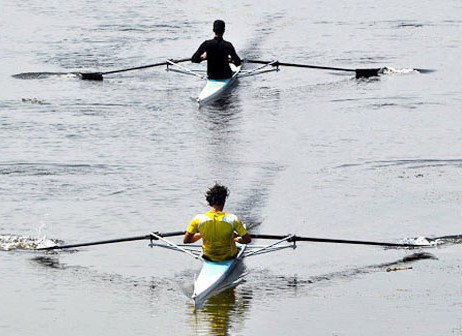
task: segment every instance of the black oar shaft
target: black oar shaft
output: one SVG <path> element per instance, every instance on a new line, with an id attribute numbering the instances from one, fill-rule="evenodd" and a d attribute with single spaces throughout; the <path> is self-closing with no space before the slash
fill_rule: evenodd
<path id="1" fill-rule="evenodd" d="M 332 70 L 345 71 L 354 72 L 357 70 L 353 69 L 341 68 L 335 67 L 319 66 L 303 64 L 290 63 L 278 62 L 280 61 L 273 62 L 269 61 L 253 60 L 244 60 L 249 63 L 264 64 L 266 64 L 273 63 L 270 65 L 279 66 L 300 67 L 305 68 L 321 69 L 328 70 Z"/>
<path id="2" fill-rule="evenodd" d="M 298 241 L 313 242 L 330 243 L 347 244 L 366 245 L 370 245 L 392 247 L 416 247 L 416 245 L 408 244 L 389 243 L 385 242 L 363 241 L 354 240 L 334 239 L 323 238 L 305 237 L 294 236 L 288 240 L 291 242 Z M 288 235 L 284 236 L 278 235 L 256 234 L 250 234 L 251 238 L 258 239 L 274 239 L 274 240 L 286 238 Z"/>
<path id="3" fill-rule="evenodd" d="M 37 250 L 45 250 L 64 249 L 81 247 L 99 245 L 116 243 L 133 241 L 142 240 L 153 239 L 157 239 L 153 235 L 149 234 L 148 235 L 129 237 L 122 238 L 116 239 L 105 240 L 92 242 L 62 245 L 53 246 L 49 247 L 37 248 Z M 174 231 L 176 232 L 158 233 L 157 234 L 162 237 L 168 237 L 184 235 L 185 231 Z"/>
<path id="4" fill-rule="evenodd" d="M 101 72 L 102 76 L 103 75 L 118 73 L 125 72 L 134 70 L 138 70 L 147 68 L 165 65 L 168 63 L 166 62 L 159 62 L 161 63 L 156 63 L 147 65 L 134 67 L 130 68 L 115 70 L 111 71 Z"/>
<path id="5" fill-rule="evenodd" d="M 379 72 L 380 72 L 381 68 L 359 69 L 352 69 L 335 67 L 321 66 L 311 65 L 305 64 L 287 63 L 276 61 L 251 60 L 244 60 L 248 63 L 263 64 L 269 64 L 273 66 L 285 66 L 294 67 L 307 68 L 327 70 L 355 72 L 356 78 L 367 77 L 378 76 Z"/>
<path id="6" fill-rule="evenodd" d="M 143 235 L 145 236 L 128 237 L 126 238 L 114 239 L 99 241 L 83 243 L 71 244 L 65 245 L 40 248 L 37 249 L 39 250 L 46 250 L 59 249 L 63 249 L 81 247 L 99 245 L 115 243 L 132 241 L 150 239 L 151 235 Z"/>
<path id="7" fill-rule="evenodd" d="M 125 72 L 127 71 L 138 70 L 153 67 L 165 65 L 169 64 L 169 62 L 165 61 L 166 62 L 161 62 L 152 64 L 135 67 L 117 70 L 109 71 L 100 73 L 103 75 L 111 74 L 116 73 Z M 185 59 L 174 60 L 169 61 L 175 63 L 185 62 L 190 60 L 190 58 L 183 58 Z"/>
<path id="8" fill-rule="evenodd" d="M 352 244 L 363 245 L 385 246 L 390 247 L 410 247 L 414 245 L 383 242 L 365 241 L 350 240 L 336 239 L 316 238 L 304 237 L 300 237 L 294 236 L 294 240 L 297 241 L 317 242 L 326 243 Z"/>
<path id="9" fill-rule="evenodd" d="M 80 73 L 80 77 L 83 79 L 88 80 L 103 80 L 103 75 L 118 73 L 136 70 L 139 70 L 153 67 L 165 65 L 169 64 L 168 60 L 167 61 L 162 62 L 146 65 L 128 68 L 103 72 L 85 73 Z M 169 61 L 175 63 L 186 62 L 190 60 L 190 58 L 183 58 L 185 59 L 171 60 Z"/>

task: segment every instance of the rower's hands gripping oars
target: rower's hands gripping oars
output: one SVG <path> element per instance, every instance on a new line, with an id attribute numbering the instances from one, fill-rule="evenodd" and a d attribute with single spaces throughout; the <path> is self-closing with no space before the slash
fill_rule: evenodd
<path id="1" fill-rule="evenodd" d="M 427 246 L 431 246 L 429 245 L 412 244 L 396 243 L 383 242 L 369 241 L 347 240 L 341 239 L 319 238 L 309 237 L 303 237 L 294 235 L 288 239 L 288 242 L 295 242 L 299 241 L 306 242 L 334 243 L 341 244 L 369 245 L 389 247 L 394 247 L 415 248 Z M 283 239 L 291 235 L 282 236 L 282 235 L 254 234 L 250 234 L 252 239 L 263 239 L 276 240 Z"/>
<path id="2" fill-rule="evenodd" d="M 171 64 L 171 62 L 175 63 L 186 62 L 192 60 L 189 58 L 184 58 L 186 59 L 173 60 L 156 63 L 152 64 L 135 67 L 129 68 L 110 71 L 104 72 L 80 73 L 78 73 L 81 79 L 86 80 L 95 80 L 102 81 L 104 75 L 125 72 L 129 71 L 138 70 L 154 67 L 166 65 Z"/>
<path id="3" fill-rule="evenodd" d="M 387 69 L 386 67 L 378 68 L 354 69 L 324 66 L 320 66 L 304 64 L 287 63 L 276 61 L 249 60 L 246 59 L 245 62 L 249 63 L 262 64 L 269 64 L 276 67 L 282 66 L 305 68 L 340 71 L 354 72 L 356 78 L 367 78 L 377 76 L 382 73 Z M 421 73 L 426 73 L 431 72 L 434 70 L 422 69 L 413 69 Z"/>
<path id="4" fill-rule="evenodd" d="M 163 238 L 167 237 L 180 236 L 184 235 L 185 231 L 176 231 L 172 232 L 150 234 L 139 236 L 129 237 L 114 239 L 98 241 L 84 243 L 80 243 L 64 245 L 60 245 L 50 246 L 38 248 L 35 250 L 49 250 L 66 249 L 89 246 L 118 243 L 141 240 L 155 240 L 159 239 L 158 236 Z"/>

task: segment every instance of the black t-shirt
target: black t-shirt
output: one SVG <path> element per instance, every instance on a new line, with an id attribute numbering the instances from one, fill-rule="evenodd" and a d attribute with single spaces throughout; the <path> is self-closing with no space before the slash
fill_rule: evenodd
<path id="1" fill-rule="evenodd" d="M 221 37 L 215 37 L 215 39 L 207 40 L 201 44 L 199 48 L 194 54 L 191 59 L 192 62 L 199 63 L 202 61 L 201 56 L 206 52 L 207 66 L 207 74 L 209 79 L 224 79 L 232 77 L 233 73 L 229 65 L 229 56 L 231 57 L 231 61 L 237 66 L 241 65 L 241 61 L 232 44 Z"/>

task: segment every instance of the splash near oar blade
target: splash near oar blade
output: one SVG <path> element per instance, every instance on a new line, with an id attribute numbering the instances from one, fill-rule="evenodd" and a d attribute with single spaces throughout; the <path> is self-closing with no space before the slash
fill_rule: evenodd
<path id="1" fill-rule="evenodd" d="M 6 234 L 0 234 L 0 251 L 21 250 L 36 250 L 41 247 L 54 246 L 62 241 L 48 239 L 44 237 L 40 238 L 35 238 L 27 236 L 16 235 Z"/>

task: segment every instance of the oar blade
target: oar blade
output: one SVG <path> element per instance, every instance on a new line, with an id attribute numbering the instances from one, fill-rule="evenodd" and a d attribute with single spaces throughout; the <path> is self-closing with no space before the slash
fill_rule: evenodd
<path id="1" fill-rule="evenodd" d="M 416 68 L 418 69 L 413 69 L 419 72 L 420 73 L 429 73 L 437 71 L 433 69 L 426 69 Z"/>
<path id="2" fill-rule="evenodd" d="M 355 77 L 358 79 L 363 78 L 367 78 L 379 76 L 379 74 L 382 70 L 382 68 L 372 68 L 368 69 L 355 69 Z"/>
<path id="3" fill-rule="evenodd" d="M 385 67 L 380 68 L 359 69 L 355 69 L 356 79 L 365 78 L 375 77 L 383 74 L 398 73 L 409 73 L 414 71 L 422 74 L 434 72 L 436 70 L 428 69 L 413 68 L 407 69 L 396 69 Z"/>
<path id="4" fill-rule="evenodd" d="M 102 81 L 103 79 L 103 74 L 100 72 L 95 72 L 93 73 L 79 73 L 80 78 L 83 80 L 87 80 Z"/>

